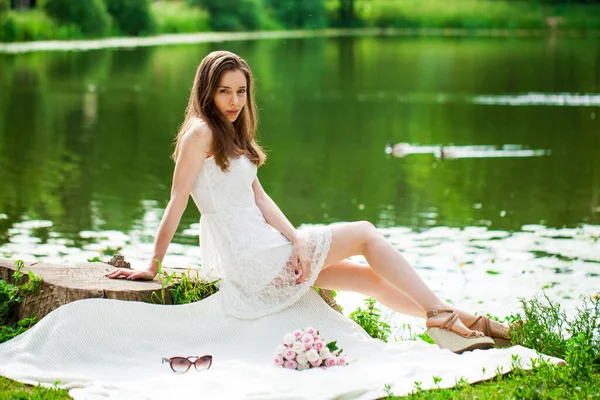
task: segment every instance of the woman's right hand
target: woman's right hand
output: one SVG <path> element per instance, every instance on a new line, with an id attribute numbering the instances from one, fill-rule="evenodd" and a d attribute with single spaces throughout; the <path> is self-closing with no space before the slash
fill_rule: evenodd
<path id="1" fill-rule="evenodd" d="M 156 272 L 151 269 L 142 270 L 138 270 L 122 268 L 119 268 L 115 270 L 104 275 L 112 279 L 115 279 L 123 277 L 129 280 L 153 280 L 156 274 Z"/>

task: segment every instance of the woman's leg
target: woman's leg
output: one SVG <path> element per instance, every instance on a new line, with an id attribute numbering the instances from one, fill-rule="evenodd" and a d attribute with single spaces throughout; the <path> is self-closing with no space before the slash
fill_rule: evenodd
<path id="1" fill-rule="evenodd" d="M 357 292 L 367 296 L 372 297 L 389 308 L 401 313 L 417 317 L 425 318 L 425 311 L 420 307 L 411 299 L 378 275 L 370 266 L 347 260 L 342 260 L 335 264 L 329 266 L 319 274 L 314 286 L 319 288 Z"/>
<path id="2" fill-rule="evenodd" d="M 368 265 L 362 264 L 348 260 L 343 260 L 326 267 L 319 275 L 314 285 L 315 287 L 327 289 L 357 292 L 374 298 L 379 302 L 392 310 L 409 315 L 422 318 L 426 317 L 425 311 L 408 296 L 389 283 L 379 275 Z M 451 308 L 457 312 L 461 321 L 468 326 L 472 324 L 477 317 L 474 314 L 458 309 L 446 304 L 446 308 Z M 502 330 L 501 324 L 491 321 L 493 331 L 497 331 L 498 335 L 501 336 Z"/>
<path id="3" fill-rule="evenodd" d="M 364 256 L 370 266 L 377 274 L 391 285 L 401 291 L 425 312 L 429 311 L 435 308 L 447 308 L 446 304 L 439 299 L 427 286 L 396 248 L 392 246 L 370 222 L 362 221 L 331 226 L 333 230 L 331 244 L 324 268 L 319 276 L 326 273 L 328 266 L 332 266 L 351 256 L 360 254 Z M 451 328 L 462 335 L 472 332 L 458 319 Z M 448 315 L 441 313 L 436 316 L 429 318 L 430 322 L 436 325 L 447 319 Z M 369 285 L 357 280 L 358 287 L 366 287 Z"/>

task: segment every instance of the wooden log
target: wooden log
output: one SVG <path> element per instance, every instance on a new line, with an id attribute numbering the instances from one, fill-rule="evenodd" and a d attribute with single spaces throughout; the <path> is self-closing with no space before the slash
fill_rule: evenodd
<path id="1" fill-rule="evenodd" d="M 77 300 L 91 298 L 104 298 L 131 301 L 137 301 L 152 302 L 153 292 L 161 298 L 162 283 L 156 278 L 151 281 L 130 281 L 123 279 L 111 279 L 103 275 L 115 269 L 115 267 L 106 263 L 96 262 L 91 262 L 74 265 L 61 265 L 25 262 L 21 271 L 24 275 L 18 283 L 21 284 L 29 280 L 27 273 L 31 271 L 44 279 L 39 288 L 39 296 L 29 296 L 17 307 L 16 317 L 20 319 L 35 316 L 40 319 L 60 306 Z M 4 280 L 9 283 L 14 283 L 13 275 L 17 268 L 13 261 L 0 259 L 0 279 Z M 162 268 L 168 274 L 186 272 L 188 268 Z M 165 304 L 172 304 L 173 300 L 169 290 L 165 290 Z M 165 289 L 170 289 L 173 285 L 165 285 Z"/>
<path id="2" fill-rule="evenodd" d="M 173 304 L 173 300 L 170 290 L 174 284 L 165 285 L 163 294 L 163 285 L 156 276 L 153 281 L 128 281 L 124 279 L 111 279 L 104 276 L 108 272 L 112 271 L 117 267 L 128 268 L 129 264 L 120 256 L 116 255 L 109 263 L 95 262 L 90 262 L 73 265 L 58 265 L 54 264 L 25 262 L 21 272 L 23 276 L 19 284 L 23 284 L 29 280 L 28 271 L 43 278 L 39 288 L 39 295 L 26 297 L 23 302 L 18 305 L 16 312 L 16 318 L 20 319 L 35 316 L 40 319 L 55 309 L 65 304 L 78 300 L 90 298 L 104 298 L 131 301 L 151 302 L 157 295 L 166 304 Z M 10 283 L 14 283 L 13 275 L 17 268 L 13 261 L 0 259 L 0 279 Z M 330 290 L 324 289 L 319 289 L 319 294 L 329 306 L 341 313 L 341 309 L 334 299 Z M 179 275 L 186 272 L 188 268 L 162 268 L 170 275 L 175 272 Z"/>
<path id="3" fill-rule="evenodd" d="M 333 296 L 333 294 L 331 290 L 327 289 L 319 288 L 318 292 L 321 298 L 331 307 L 336 311 L 342 314 L 343 314 L 341 307 L 338 305 Z"/>

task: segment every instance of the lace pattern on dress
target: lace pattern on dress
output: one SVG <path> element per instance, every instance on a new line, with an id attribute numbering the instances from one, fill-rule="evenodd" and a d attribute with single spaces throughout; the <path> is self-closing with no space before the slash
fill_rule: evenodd
<path id="1" fill-rule="evenodd" d="M 245 288 L 225 280 L 221 286 L 223 303 L 227 314 L 242 319 L 252 319 L 275 313 L 285 309 L 297 301 L 312 287 L 323 267 L 329 251 L 332 235 L 331 227 L 325 226 L 307 229 L 308 250 L 311 255 L 311 271 L 306 279 L 301 284 L 296 284 L 296 277 L 290 256 L 278 275 L 268 284 L 256 292 L 246 292 Z"/>

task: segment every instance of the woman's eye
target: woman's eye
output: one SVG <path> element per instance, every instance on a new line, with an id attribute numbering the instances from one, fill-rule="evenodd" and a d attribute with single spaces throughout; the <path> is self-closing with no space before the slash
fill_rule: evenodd
<path id="1" fill-rule="evenodd" d="M 243 89 L 238 92 L 240 93 L 246 93 L 246 91 L 247 90 Z"/>
<path id="2" fill-rule="evenodd" d="M 226 89 L 222 89 L 221 91 L 220 89 L 220 93 L 227 93 L 227 90 Z"/>

